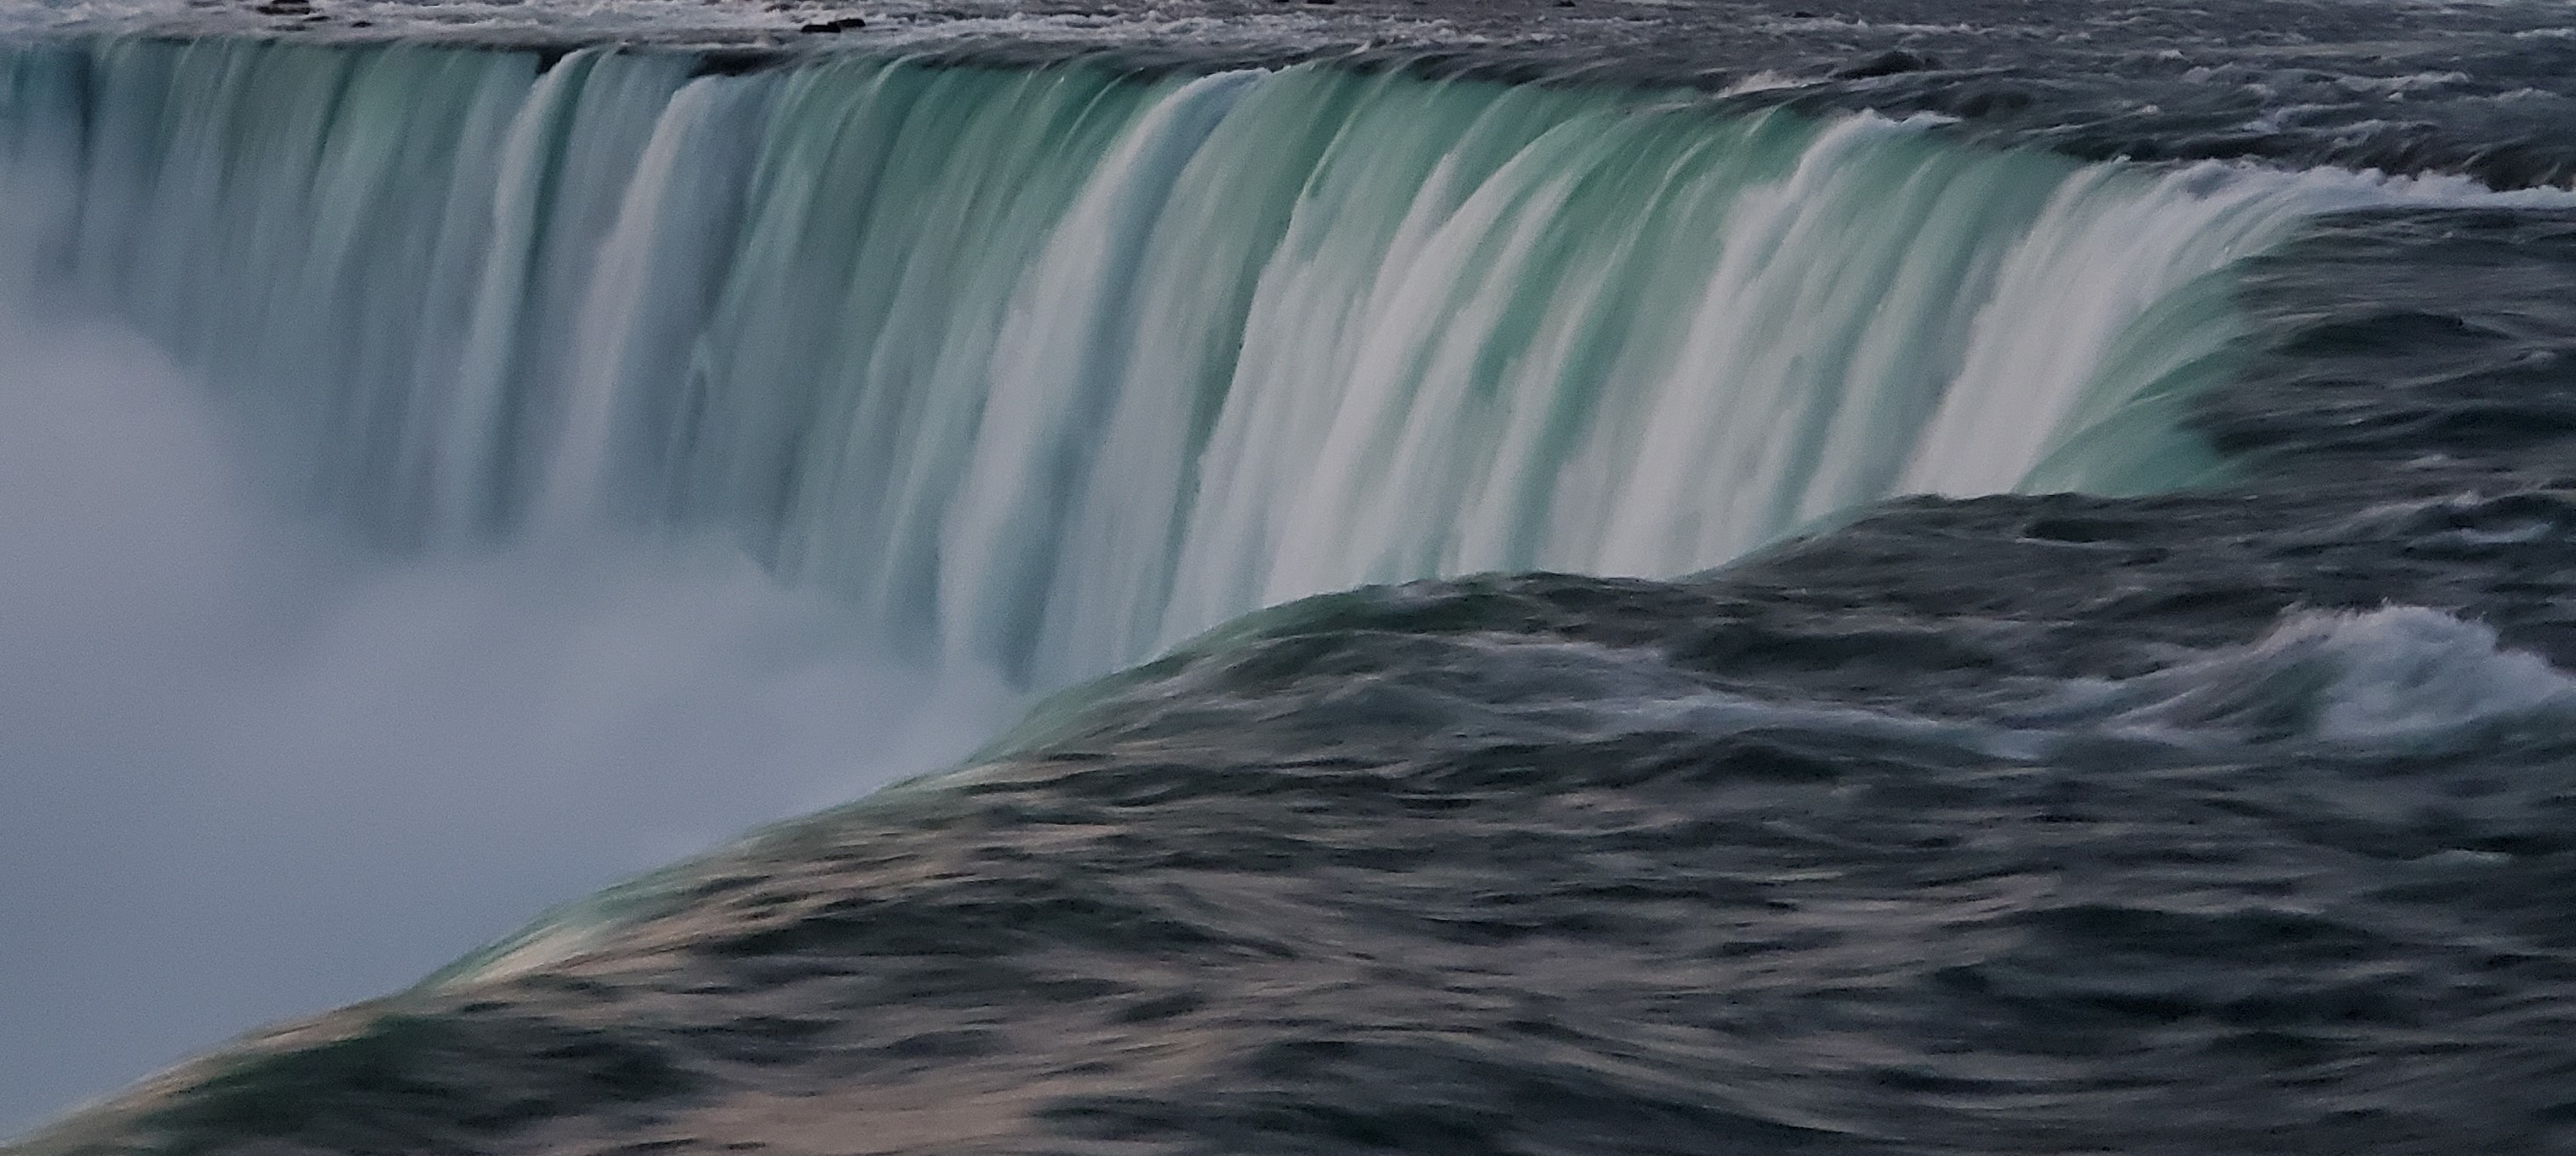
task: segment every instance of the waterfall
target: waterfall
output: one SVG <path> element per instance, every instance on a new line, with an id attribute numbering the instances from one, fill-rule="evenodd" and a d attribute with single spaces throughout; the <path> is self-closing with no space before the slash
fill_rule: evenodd
<path id="1" fill-rule="evenodd" d="M 1731 112 L 1702 94 L 1489 83 L 1322 64 L 1206 74 L 1131 73 L 1081 59 L 1026 69 L 850 55 L 725 76 L 683 53 L 589 49 L 562 57 L 457 47 L 99 40 L 0 50 L 0 187 L 12 197 L 11 267 L 124 316 L 217 390 L 282 486 L 393 549 L 430 550 L 599 525 L 723 533 L 775 573 L 829 592 L 914 656 L 995 665 L 1039 686 L 1106 671 L 1257 606 L 1360 583 L 1509 568 L 1668 576 L 1713 566 L 1833 512 L 1894 493 L 2163 489 L 2210 476 L 2219 463 L 2177 424 L 2183 397 L 2225 376 L 2236 327 L 2222 271 L 2321 211 L 2469 195 L 2465 182 L 2224 166 L 2095 164 L 1952 144 L 1935 121 Z"/>

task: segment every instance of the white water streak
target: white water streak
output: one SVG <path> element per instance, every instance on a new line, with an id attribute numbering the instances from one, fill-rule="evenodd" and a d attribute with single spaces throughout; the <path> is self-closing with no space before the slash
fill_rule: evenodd
<path id="1" fill-rule="evenodd" d="M 1356 75 L 1318 68 L 1139 81 L 1076 64 L 1025 73 L 845 58 L 778 73 L 689 80 L 686 57 L 583 51 L 537 74 L 524 57 L 464 51 L 106 43 L 8 56 L 10 181 L 78 156 L 79 221 L 11 244 L 45 251 L 245 406 L 283 480 L 398 544 L 440 546 L 625 521 L 730 535 L 782 574 L 840 595 L 906 649 L 1054 683 L 1115 667 L 1255 606 L 1358 583 L 1508 567 L 1669 576 L 1714 565 L 1821 516 L 1894 492 L 2174 486 L 2215 464 L 2172 424 L 2173 399 L 2222 376 L 2235 322 L 2211 276 L 2323 210 L 2488 196 L 2465 184 L 2213 165 L 2161 170 L 1956 148 L 1924 122 L 1716 117 L 1689 99 Z"/>

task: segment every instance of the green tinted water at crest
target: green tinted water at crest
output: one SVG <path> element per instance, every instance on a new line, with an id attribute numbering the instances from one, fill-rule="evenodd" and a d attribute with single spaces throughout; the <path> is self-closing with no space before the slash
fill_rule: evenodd
<path id="1" fill-rule="evenodd" d="M 1086 61 L 1014 70 L 847 56 L 748 75 L 702 75 L 687 55 L 586 50 L 563 58 L 452 48 L 92 41 L 0 54 L 10 246 L 131 319 L 211 382 L 259 438 L 282 483 L 403 549 L 634 524 L 728 535 L 778 571 L 838 592 L 905 648 L 1051 685 L 1116 667 L 1251 608 L 1359 583 L 1506 568 L 1665 576 L 1712 566 L 1832 512 L 1893 493 L 2159 489 L 2205 477 L 2216 463 L 2175 425 L 2182 397 L 2224 375 L 2236 324 L 2219 271 L 2320 211 L 2470 193 L 2466 184 L 2240 168 L 2097 165 L 1949 145 L 1933 123 L 1719 115 L 1700 97 L 1449 80 L 1327 67 L 1139 77 Z"/>

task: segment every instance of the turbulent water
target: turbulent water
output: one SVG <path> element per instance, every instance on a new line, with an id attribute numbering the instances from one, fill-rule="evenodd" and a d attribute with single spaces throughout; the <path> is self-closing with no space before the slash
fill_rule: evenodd
<path id="1" fill-rule="evenodd" d="M 1716 84 L 1608 65 L 1622 41 L 1578 28 L 1532 54 L 1329 53 L 1271 28 L 1156 56 L 970 45 L 838 53 L 303 40 L 46 35 L 0 53 L 0 264 L 13 314 L 99 318 L 161 358 L 255 488 L 374 566 L 442 573 L 559 554 L 740 559 L 755 635 L 845 632 L 877 680 L 1062 692 L 959 768 L 785 825 L 566 907 L 401 994 L 245 1040 L 31 1138 L 29 1152 L 528 1150 L 1566 1152 L 2556 1151 L 2576 1146 L 2570 1031 L 2576 616 L 2570 615 L 2576 197 L 2525 118 L 2562 106 L 2546 70 L 2383 82 L 2354 43 L 2213 64 L 2137 32 L 2138 76 L 2072 72 L 2066 34 L 2008 74 L 1933 59 L 2007 34 L 2000 16 L 1814 76 L 1815 42 Z M 730 717 L 787 691 L 726 665 L 677 696 L 620 689 L 671 659 L 651 621 L 705 613 L 697 593 L 619 601 L 591 713 L 646 718 L 722 687 L 716 711 L 546 735 L 555 752 L 693 741 L 688 758 L 733 763 Z M 2544 57 L 2576 47 L 2541 11 L 2488 7 L 2458 35 Z M 791 758 L 884 763 L 873 727 L 814 730 Z M 777 800 L 780 772 L 710 764 L 697 789 Z M 564 643 L 441 607 L 414 628 Z M 40 747 L 3 747 L 22 782 L 80 765 Z M 437 698 L 409 728 L 483 725 Z"/>

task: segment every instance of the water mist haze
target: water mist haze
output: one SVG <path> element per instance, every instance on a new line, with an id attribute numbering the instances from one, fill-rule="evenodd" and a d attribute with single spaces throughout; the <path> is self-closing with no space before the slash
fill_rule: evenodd
<path id="1" fill-rule="evenodd" d="M 722 546 L 600 537 L 414 559 L 387 558 L 290 511 L 248 482 L 237 439 L 189 378 L 122 326 L 14 309 L 0 333 L 0 589 L 0 879 L 0 1039 L 44 1042 L 0 1050 L 0 1132 L 9 1132 L 260 1022 L 391 991 L 552 905 L 765 822 L 841 801 L 962 754 L 1009 715 L 1008 693 L 959 676 L 939 684 L 885 655 L 823 600 L 788 589 Z"/>

